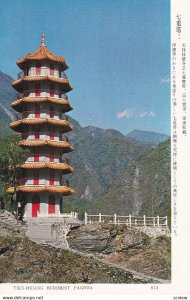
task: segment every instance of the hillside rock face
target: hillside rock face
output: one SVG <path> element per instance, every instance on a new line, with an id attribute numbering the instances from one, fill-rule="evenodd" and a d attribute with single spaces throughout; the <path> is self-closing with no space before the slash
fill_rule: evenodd
<path id="1" fill-rule="evenodd" d="M 112 214 L 115 213 L 122 215 L 129 215 L 127 214 L 140 215 L 155 216 L 157 215 L 170 217 L 170 191 L 171 193 L 170 184 L 170 141 L 167 140 L 134 161 L 121 176 L 110 185 L 105 193 L 102 194 L 89 208 L 89 212 L 94 213 Z"/>
<path id="2" fill-rule="evenodd" d="M 114 138 L 125 139 L 125 136 L 123 134 L 116 130 L 112 129 L 103 129 L 93 126 L 86 126 L 88 127 L 84 127 L 83 130 L 84 133 L 89 135 L 89 136 L 101 138 Z"/>
<path id="3" fill-rule="evenodd" d="M 147 152 L 152 147 L 149 145 L 145 145 L 130 141 L 129 141 L 119 131 L 108 129 L 102 129 L 91 126 L 83 128 L 76 120 L 69 118 L 74 127 L 74 131 L 69 133 L 68 136 L 70 143 L 74 148 L 76 150 L 71 153 L 68 156 L 75 171 L 72 175 L 68 175 L 68 177 L 70 184 L 76 191 L 76 195 L 72 196 L 68 198 L 64 197 L 63 204 L 66 210 L 84 210 L 87 205 L 92 203 L 111 183 L 125 172 L 132 160 L 134 160 L 141 155 Z"/>
<path id="4" fill-rule="evenodd" d="M 68 234 L 67 238 L 70 248 L 85 252 L 89 252 L 106 254 L 114 252 L 124 251 L 132 247 L 139 246 L 143 244 L 148 238 L 145 234 L 133 228 L 125 228 L 121 226 L 117 227 L 108 225 L 90 225 L 86 226 L 82 226 L 79 228 L 73 230 Z"/>
<path id="5" fill-rule="evenodd" d="M 93 225 L 83 226 L 74 229 L 68 234 L 67 239 L 70 248 L 86 253 L 92 253 L 103 260 L 111 263 L 115 263 L 120 266 L 128 268 L 144 274 L 162 279 L 166 279 L 169 280 L 171 275 L 171 240 L 169 236 L 157 236 L 156 238 L 150 237 L 141 231 L 141 228 L 136 228 L 119 225 L 116 226 L 108 224 L 103 224 L 99 225 Z"/>
<path id="6" fill-rule="evenodd" d="M 11 134 L 12 130 L 9 128 L 8 124 L 14 117 L 14 111 L 11 107 L 10 105 L 13 100 L 16 99 L 16 91 L 12 88 L 11 84 L 13 80 L 10 76 L 0 71 L 0 113 L 1 117 L 0 122 L 0 136 L 8 134 Z"/>
<path id="7" fill-rule="evenodd" d="M 0 222 L 0 264 L 1 268 L 0 277 L 0 283 L 68 283 L 66 284 L 75 283 L 123 283 L 127 284 L 134 283 L 157 283 L 157 282 L 145 276 L 140 278 L 129 271 L 114 267 L 92 257 L 85 257 L 68 251 L 47 246 L 42 246 L 32 242 L 22 234 L 15 231 L 13 227 Z"/>
<path id="8" fill-rule="evenodd" d="M 1 120 L 2 118 L 5 122 L 8 120 L 12 120 L 14 116 L 13 115 L 14 111 L 11 107 L 10 105 L 12 101 L 16 99 L 16 91 L 12 88 L 11 84 L 13 80 L 10 76 L 0 71 L 0 104 Z"/>

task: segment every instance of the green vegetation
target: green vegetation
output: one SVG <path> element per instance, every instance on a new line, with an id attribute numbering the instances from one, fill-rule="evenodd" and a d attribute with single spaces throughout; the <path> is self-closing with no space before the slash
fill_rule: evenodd
<path id="1" fill-rule="evenodd" d="M 168 136 L 156 133 L 135 130 L 126 136 L 115 130 L 111 129 L 103 129 L 91 126 L 82 128 L 78 122 L 70 117 L 69 120 L 74 127 L 74 131 L 67 134 L 69 138 L 69 142 L 76 150 L 67 156 L 75 170 L 74 174 L 66 175 L 71 187 L 76 190 L 76 195 L 68 197 L 63 197 L 63 211 L 78 211 L 81 217 L 85 210 L 95 212 L 124 213 L 145 214 L 150 215 L 157 214 L 170 217 L 170 150 L 169 141 L 161 144 L 156 148 L 156 144 Z M 11 86 L 12 78 L 4 73 L 0 72 L 0 111 L 1 115 L 0 128 L 0 136 L 6 136 L 14 131 L 9 129 L 8 124 L 13 117 L 13 111 L 10 106 L 13 99 L 16 99 L 16 93 Z M 15 163 L 19 156 L 23 150 L 19 150 L 15 143 L 15 149 L 9 147 L 9 138 L 5 138 L 2 147 L 8 151 L 0 149 L 0 157 L 3 168 L 10 165 L 9 157 L 9 151 L 13 153 L 12 160 L 16 152 Z M 1 194 L 5 194 L 5 189 L 10 183 L 14 181 L 14 168 L 11 170 L 5 168 L 5 174 L 0 176 Z"/>
<path id="2" fill-rule="evenodd" d="M 159 144 L 159 143 L 163 142 L 169 138 L 167 135 L 154 132 L 139 130 L 134 130 L 128 134 L 127 135 L 126 137 L 134 139 L 142 143 L 144 142 L 145 143 Z"/>
<path id="3" fill-rule="evenodd" d="M 148 229 L 146 234 L 142 231 L 133 227 L 128 227 L 125 225 L 114 225 L 101 223 L 92 225 L 78 227 L 70 231 L 67 237 L 68 242 L 71 248 L 87 253 L 94 253 L 103 255 L 104 261 L 112 262 L 127 268 L 153 277 L 165 279 L 171 279 L 171 238 L 168 236 L 160 236 L 156 237 L 148 236 Z M 153 228 L 149 228 L 149 234 L 154 230 Z"/>
<path id="4" fill-rule="evenodd" d="M 68 251 L 56 249 L 52 247 L 43 247 L 29 240 L 25 237 L 20 236 L 13 229 L 12 234 L 10 228 L 6 229 L 5 226 L 0 223 L 0 263 L 1 268 L 0 277 L 0 283 L 81 283 L 147 283 L 148 280 L 145 281 L 141 279 L 134 279 L 132 274 L 129 272 L 108 266 L 90 257 L 82 257 Z M 1 233 L 4 232 L 4 237 Z"/>
<path id="5" fill-rule="evenodd" d="M 5 204 L 6 209 L 7 209 L 11 210 L 12 208 L 11 197 L 6 194 L 6 189 L 10 186 L 16 186 L 16 178 L 20 175 L 21 175 L 22 170 L 16 167 L 18 165 L 24 162 L 28 154 L 28 150 L 25 150 L 21 148 L 18 144 L 18 136 L 14 135 L 16 136 L 9 136 L 1 138 L 0 139 L 0 197 L 2 197 L 6 199 Z"/>
<path id="6" fill-rule="evenodd" d="M 0 71 L 0 113 L 1 117 L 0 124 L 0 137 L 13 134 L 13 131 L 9 128 L 8 124 L 12 119 L 14 115 L 14 111 L 11 107 L 10 105 L 13 100 L 16 99 L 16 91 L 12 88 L 11 83 L 13 80 L 11 77 L 4 73 Z"/>
<path id="7" fill-rule="evenodd" d="M 92 128 L 83 128 L 74 120 L 70 118 L 70 122 L 74 125 L 74 131 L 68 134 L 69 140 L 76 150 L 68 155 L 71 163 L 75 170 L 74 174 L 68 175 L 70 186 L 76 190 L 76 195 L 69 197 L 63 197 L 63 206 L 66 212 L 69 209 L 78 211 L 82 214 L 88 206 L 90 206 L 95 200 L 109 185 L 126 171 L 130 163 L 141 155 L 145 153 L 150 149 L 150 145 L 133 142 L 128 140 L 120 133 L 114 130 L 108 130 L 108 131 L 94 127 L 92 133 Z"/>
<path id="8" fill-rule="evenodd" d="M 109 185 L 106 191 L 99 196 L 93 203 L 88 205 L 88 211 L 95 213 L 99 212 L 104 213 L 111 214 L 115 213 L 120 214 L 135 214 L 151 216 L 159 215 L 162 216 L 168 216 L 170 224 L 171 206 L 170 167 L 170 140 L 167 140 L 134 161 L 120 177 Z"/>

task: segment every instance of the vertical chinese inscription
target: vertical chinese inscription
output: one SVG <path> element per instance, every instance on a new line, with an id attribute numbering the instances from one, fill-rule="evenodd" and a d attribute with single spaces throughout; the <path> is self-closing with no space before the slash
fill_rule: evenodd
<path id="1" fill-rule="evenodd" d="M 172 49 L 171 78 L 171 87 L 172 107 L 172 140 L 173 144 L 172 153 L 173 161 L 172 159 L 173 179 L 172 193 L 173 199 L 173 231 L 176 236 L 177 234 L 177 107 L 176 88 L 177 88 L 176 83 L 176 51 L 177 51 L 176 47 L 176 43 L 172 43 Z"/>

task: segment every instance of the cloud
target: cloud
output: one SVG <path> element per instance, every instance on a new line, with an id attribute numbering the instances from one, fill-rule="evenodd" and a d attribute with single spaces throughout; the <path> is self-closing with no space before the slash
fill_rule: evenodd
<path id="1" fill-rule="evenodd" d="M 124 118 L 129 118 L 133 116 L 134 115 L 134 111 L 135 110 L 126 108 L 124 111 L 120 112 L 117 113 L 117 118 L 120 119 L 126 117 Z"/>
<path id="2" fill-rule="evenodd" d="M 117 119 L 128 118 L 136 117 L 137 118 L 153 117 L 157 116 L 156 115 L 154 111 L 141 111 L 141 112 L 134 110 L 136 109 L 131 109 L 127 108 L 126 109 L 122 111 L 117 113 Z"/>
<path id="3" fill-rule="evenodd" d="M 170 78 L 168 77 L 165 77 L 161 78 L 160 82 L 161 84 L 165 84 L 170 82 Z"/>
<path id="4" fill-rule="evenodd" d="M 151 111 L 150 111 L 148 115 L 151 117 L 155 117 L 156 116 L 155 112 Z"/>
<path id="5" fill-rule="evenodd" d="M 145 112 L 138 113 L 140 114 L 138 116 L 141 118 L 143 118 L 148 115 L 148 112 L 145 111 Z"/>

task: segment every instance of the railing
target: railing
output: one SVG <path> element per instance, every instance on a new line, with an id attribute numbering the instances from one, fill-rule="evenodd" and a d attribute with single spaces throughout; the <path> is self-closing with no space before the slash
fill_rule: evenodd
<path id="1" fill-rule="evenodd" d="M 52 218 L 50 217 L 55 218 L 55 217 L 58 218 L 71 218 L 78 219 L 78 213 L 74 212 L 66 213 L 60 213 L 60 212 L 52 214 L 49 214 L 37 212 L 37 217 L 45 217 Z"/>
<path id="2" fill-rule="evenodd" d="M 55 155 L 48 156 L 44 154 L 45 155 L 41 154 L 38 154 L 40 155 L 35 155 L 28 157 L 26 161 L 25 162 L 25 163 L 42 162 L 56 163 L 60 163 L 69 164 L 69 161 L 66 159 L 62 159 L 61 156 Z"/>
<path id="3" fill-rule="evenodd" d="M 42 163 L 40 162 L 44 163 L 42 162 L 56 163 L 54 162 L 58 163 L 62 163 L 62 161 L 61 157 L 55 156 L 56 155 L 49 157 L 41 155 L 35 155 L 32 157 L 33 156 L 28 157 L 26 161 L 24 162 L 27 163 L 31 163 L 35 162 L 35 163 L 37 162 Z"/>
<path id="4" fill-rule="evenodd" d="M 167 226 L 168 224 L 167 220 L 167 216 L 165 217 L 155 216 L 155 217 L 139 216 L 134 216 L 130 215 L 126 216 L 121 216 L 116 214 L 112 215 L 104 215 L 100 213 L 97 215 L 90 215 L 85 212 L 85 217 L 84 222 L 87 226 L 87 224 L 102 223 L 117 224 L 121 224 L 129 226 L 154 226 L 152 227 L 159 226 Z"/>
<path id="5" fill-rule="evenodd" d="M 52 155 L 48 153 L 43 153 L 37 154 L 33 153 L 32 155 L 32 153 L 27 157 L 27 161 L 26 159 L 25 163 L 30 162 L 36 162 L 36 159 L 39 159 L 39 162 L 50 162 L 54 163 L 55 158 L 56 159 L 60 161 L 60 163 L 70 164 L 69 163 L 69 159 L 65 157 L 64 157 L 61 155 Z"/>
<path id="6" fill-rule="evenodd" d="M 21 135 L 21 139 L 36 140 L 50 140 L 55 141 L 53 140 L 62 141 L 68 142 L 68 138 L 67 136 L 63 136 L 63 133 L 46 132 L 28 132 L 26 133 L 22 133 Z"/>
<path id="7" fill-rule="evenodd" d="M 30 178 L 26 178 L 26 177 L 24 178 L 20 178 L 17 180 L 17 184 L 19 185 L 34 186 L 64 186 L 69 187 L 69 181 L 67 180 L 62 179 L 58 178 L 47 178 L 49 179 L 40 178 L 40 177 L 36 179 Z M 52 182 L 53 180 L 54 184 L 50 184 L 50 180 Z M 34 181 L 39 181 L 39 183 L 34 183 Z"/>
<path id="8" fill-rule="evenodd" d="M 17 93 L 17 99 L 20 99 L 24 97 L 50 97 L 60 99 L 68 99 L 68 97 L 63 91 L 48 89 L 44 89 L 38 88 L 40 89 L 35 89 L 25 90 L 25 91 L 21 93 Z"/>
<path id="9" fill-rule="evenodd" d="M 20 79 L 26 76 L 47 76 L 51 77 L 67 79 L 67 77 L 65 73 L 57 70 L 56 69 L 52 70 L 50 68 L 42 67 L 41 66 L 40 70 L 32 69 L 25 69 L 25 71 L 18 72 L 17 79 Z"/>
<path id="10" fill-rule="evenodd" d="M 39 118 L 41 119 L 46 118 L 50 118 L 54 119 L 58 118 L 60 120 L 68 120 L 68 118 L 64 113 L 56 111 L 46 110 L 41 110 L 37 111 L 23 111 L 22 113 L 16 114 L 15 115 L 15 119 L 18 120 L 25 118 L 33 119 L 37 119 Z"/>

